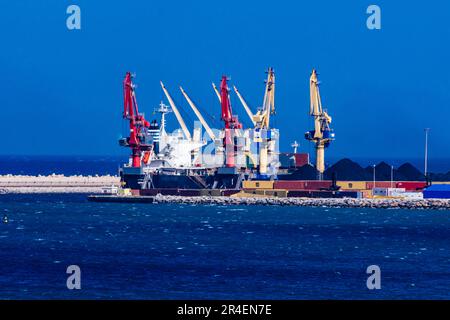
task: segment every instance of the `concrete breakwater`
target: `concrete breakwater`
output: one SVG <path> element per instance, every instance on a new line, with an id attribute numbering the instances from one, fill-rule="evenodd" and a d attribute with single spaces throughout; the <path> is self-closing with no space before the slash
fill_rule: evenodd
<path id="1" fill-rule="evenodd" d="M 38 176 L 14 175 L 2 175 L 0 178 L 0 193 L 100 193 L 105 186 L 120 186 L 120 178 L 116 176 L 68 176 L 60 175 Z"/>
<path id="2" fill-rule="evenodd" d="M 182 204 L 199 205 L 203 204 L 224 205 L 237 205 L 290 206 L 321 207 L 350 208 L 379 208 L 390 209 L 394 208 L 403 209 L 421 209 L 450 210 L 450 200 L 442 199 L 422 199 L 418 200 L 408 199 L 362 199 L 340 198 L 302 198 L 246 197 L 218 197 L 206 196 L 196 197 L 159 195 L 153 196 L 91 196 L 88 200 L 102 202 L 126 202 L 141 203 Z"/>

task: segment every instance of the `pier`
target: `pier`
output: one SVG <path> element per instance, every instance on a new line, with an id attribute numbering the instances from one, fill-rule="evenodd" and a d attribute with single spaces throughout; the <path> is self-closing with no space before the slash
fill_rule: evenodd
<path id="1" fill-rule="evenodd" d="M 100 202 L 144 203 L 161 204 L 176 204 L 199 205 L 249 205 L 272 206 L 292 206 L 315 207 L 348 208 L 366 208 L 389 209 L 422 209 L 445 210 L 450 210 L 450 199 L 377 199 L 329 198 L 287 198 L 265 197 L 245 197 L 201 196 L 197 197 L 158 195 L 154 196 L 127 196 L 105 195 L 92 195 L 88 197 L 89 201 Z"/>

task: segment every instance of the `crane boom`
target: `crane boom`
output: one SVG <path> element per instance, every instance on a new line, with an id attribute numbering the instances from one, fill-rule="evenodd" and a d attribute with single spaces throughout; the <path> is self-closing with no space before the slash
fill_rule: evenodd
<path id="1" fill-rule="evenodd" d="M 256 123 L 253 118 L 254 116 L 254 115 L 245 100 L 236 87 L 237 86 L 233 86 L 233 88 L 240 101 L 244 108 L 247 114 L 252 122 L 253 125 L 256 126 Z"/>
<path id="2" fill-rule="evenodd" d="M 212 86 L 216 94 L 219 101 L 220 104 L 221 102 L 221 96 L 217 87 L 213 81 Z"/>
<path id="3" fill-rule="evenodd" d="M 177 119 L 186 138 L 190 140 L 191 139 L 191 135 L 180 113 L 173 100 L 168 91 L 165 87 L 162 81 L 160 81 L 161 87 L 165 94 L 174 113 Z"/>
<path id="4" fill-rule="evenodd" d="M 263 109 L 264 115 L 263 122 L 264 120 L 263 127 L 264 128 L 269 129 L 270 118 L 270 114 L 271 115 L 275 114 L 275 75 L 273 69 L 274 68 L 269 68 L 268 71 L 268 76 L 266 82 L 266 87 L 263 102 Z"/>
<path id="5" fill-rule="evenodd" d="M 204 126 L 205 130 L 209 136 L 213 141 L 216 140 L 216 137 L 214 133 L 202 116 L 198 109 L 184 90 L 180 85 L 180 89 L 183 95 L 194 112 L 203 126 Z"/>
<path id="6" fill-rule="evenodd" d="M 263 107 L 266 114 L 265 117 L 265 122 L 266 120 L 265 127 L 269 129 L 269 125 L 270 117 L 271 115 L 275 114 L 275 74 L 273 70 L 273 68 L 269 68 L 267 74 L 266 89 L 264 94 Z"/>
<path id="7" fill-rule="evenodd" d="M 333 130 L 330 128 L 331 118 L 325 110 L 323 110 L 319 88 L 319 83 L 316 70 L 313 70 L 310 79 L 310 114 L 314 119 L 314 130 L 306 132 L 305 138 L 315 143 L 316 151 L 316 169 L 319 173 L 319 177 L 322 178 L 322 175 L 325 169 L 325 150 L 334 139 L 335 136 Z"/>

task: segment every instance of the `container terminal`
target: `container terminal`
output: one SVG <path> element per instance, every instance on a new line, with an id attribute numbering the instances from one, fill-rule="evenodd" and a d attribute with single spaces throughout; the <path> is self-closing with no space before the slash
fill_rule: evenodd
<path id="1" fill-rule="evenodd" d="M 128 71 L 123 81 L 123 94 L 124 98 L 123 119 L 128 122 L 127 136 L 120 139 L 118 144 L 130 150 L 129 161 L 120 168 L 120 187 L 103 191 L 121 197 L 147 197 L 164 196 L 199 197 L 203 196 L 216 197 L 336 198 L 395 198 L 418 199 L 433 195 L 432 191 L 423 193 L 432 183 L 419 173 L 417 181 L 397 181 L 391 173 L 390 181 L 376 181 L 375 171 L 372 179 L 366 179 L 371 174 L 360 175 L 353 180 L 337 178 L 341 175 L 337 165 L 331 173 L 325 166 L 325 151 L 336 138 L 332 125 L 332 118 L 322 104 L 317 70 L 312 70 L 309 81 L 310 102 L 309 113 L 312 119 L 312 130 L 305 131 L 304 138 L 312 143 L 315 149 L 315 163 L 311 164 L 309 153 L 297 153 L 298 143 L 293 142 L 294 153 L 279 151 L 280 130 L 272 125 L 271 119 L 276 112 L 284 112 L 275 108 L 275 73 L 273 68 L 267 68 L 261 108 L 254 110 L 234 84 L 230 90 L 228 76 L 222 75 L 219 86 L 212 82 L 212 89 L 217 98 L 217 107 L 208 108 L 220 114 L 222 129 L 212 128 L 205 118 L 205 113 L 183 87 L 179 87 L 180 93 L 197 119 L 191 132 L 182 115 L 188 112 L 175 103 L 172 95 L 161 80 L 160 85 L 168 104 L 161 102 L 155 112 L 160 118 L 149 121 L 138 107 L 134 76 Z M 236 95 L 252 125 L 246 129 L 235 113 L 229 98 L 233 91 Z M 165 118 L 173 114 L 180 127 L 170 133 Z M 101 201 L 96 195 L 89 200 Z"/>

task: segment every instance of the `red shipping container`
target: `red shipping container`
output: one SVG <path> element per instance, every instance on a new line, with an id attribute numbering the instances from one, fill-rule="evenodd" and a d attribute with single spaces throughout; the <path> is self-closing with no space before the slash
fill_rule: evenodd
<path id="1" fill-rule="evenodd" d="M 396 182 L 391 183 L 390 181 L 376 181 L 375 183 L 375 187 L 378 188 L 395 188 L 396 186 Z M 374 188 L 374 184 L 373 181 L 366 183 L 366 189 L 372 189 Z"/>
<path id="2" fill-rule="evenodd" d="M 274 184 L 274 189 L 295 190 L 315 190 L 328 189 L 332 185 L 332 181 L 328 181 L 306 180 L 293 180 L 291 181 L 276 181 Z"/>
<path id="3" fill-rule="evenodd" d="M 305 188 L 305 181 L 291 180 L 293 181 L 275 181 L 274 184 L 274 189 L 293 190 L 301 190 Z"/>
<path id="4" fill-rule="evenodd" d="M 407 192 L 408 191 L 415 191 L 424 189 L 426 186 L 426 182 L 406 181 L 404 182 L 397 182 L 396 184 L 396 188 L 405 188 Z"/>
<path id="5" fill-rule="evenodd" d="M 305 181 L 305 183 L 304 188 L 308 190 L 315 190 L 328 189 L 331 187 L 332 183 L 332 181 L 316 181 L 312 180 L 310 181 Z"/>

